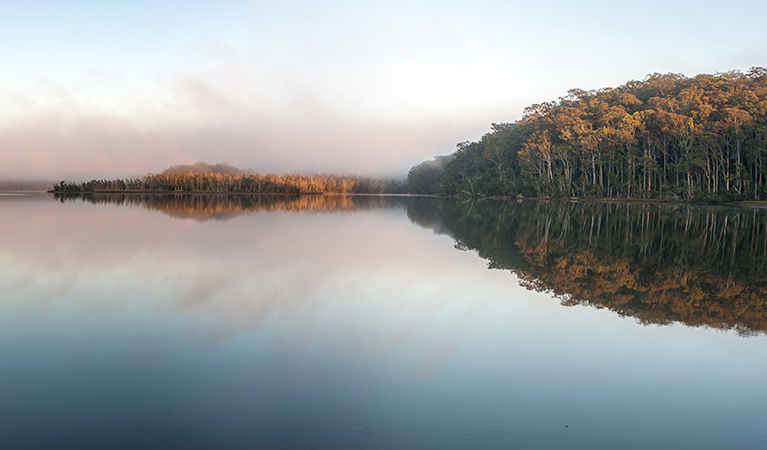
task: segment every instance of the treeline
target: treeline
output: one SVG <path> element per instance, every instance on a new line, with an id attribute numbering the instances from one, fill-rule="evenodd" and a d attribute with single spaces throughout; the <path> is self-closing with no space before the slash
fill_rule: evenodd
<path id="1" fill-rule="evenodd" d="M 620 87 L 589 91 L 575 89 L 557 101 L 533 105 L 525 109 L 523 118 L 513 123 L 492 124 L 492 129 L 478 141 L 460 143 L 452 155 L 439 157 L 416 165 L 409 171 L 408 184 L 411 193 L 469 196 L 596 197 L 625 198 L 665 198 L 695 200 L 767 200 L 767 69 L 753 68 L 745 74 L 737 71 L 714 75 L 700 75 L 690 78 L 675 74 L 653 74 L 640 81 L 632 81 Z"/>
<path id="2" fill-rule="evenodd" d="M 587 204 L 581 203 L 464 201 L 425 198 L 408 204 L 408 215 L 415 223 L 453 236 L 457 250 L 477 250 L 481 257 L 488 260 L 490 268 L 512 271 L 524 287 L 554 294 L 565 306 L 584 305 L 609 309 L 621 315 L 633 317 L 644 324 L 664 324 L 679 322 L 689 325 L 738 330 L 741 335 L 767 331 L 767 212 L 761 210 L 639 204 Z"/>
<path id="3" fill-rule="evenodd" d="M 406 193 L 405 181 L 351 176 L 325 175 L 262 175 L 246 173 L 236 173 L 218 171 L 212 165 L 207 172 L 192 170 L 185 172 L 172 169 L 190 166 L 175 166 L 158 174 L 148 174 L 144 177 L 107 180 L 92 180 L 85 182 L 61 182 L 53 186 L 53 193 L 98 192 L 207 192 L 220 193 L 229 192 L 252 193 L 278 193 L 291 194 L 314 193 L 337 193 L 341 194 L 356 193 L 378 194 L 387 193 Z"/>

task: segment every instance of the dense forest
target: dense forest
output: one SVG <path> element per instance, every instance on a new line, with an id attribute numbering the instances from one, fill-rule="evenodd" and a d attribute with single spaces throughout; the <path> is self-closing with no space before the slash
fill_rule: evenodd
<path id="1" fill-rule="evenodd" d="M 411 193 L 468 196 L 588 197 L 730 201 L 767 199 L 767 69 L 753 68 L 744 74 L 738 71 L 689 78 L 675 74 L 651 74 L 641 81 L 632 81 L 620 87 L 588 91 L 574 89 L 558 101 L 532 105 L 524 110 L 524 117 L 513 123 L 492 124 L 491 130 L 478 141 L 458 143 L 455 153 L 415 165 L 408 174 L 408 186 Z"/>
<path id="2" fill-rule="evenodd" d="M 288 175 L 260 175 L 222 164 L 212 165 L 199 163 L 192 165 L 182 165 L 172 166 L 158 174 L 148 174 L 144 177 L 107 180 L 93 180 L 85 182 L 61 182 L 53 186 L 53 193 L 98 192 L 192 192 L 221 193 L 227 192 L 300 194 L 309 193 L 338 193 L 342 194 L 357 193 L 363 194 L 406 193 L 405 182 L 400 180 L 319 174 L 309 175 L 296 174 Z"/>
<path id="3" fill-rule="evenodd" d="M 414 223 L 453 237 L 458 250 L 475 250 L 489 262 L 489 268 L 511 271 L 525 288 L 554 294 L 565 306 L 586 305 L 609 309 L 621 315 L 633 317 L 644 324 L 664 324 L 679 322 L 689 325 L 738 330 L 741 335 L 767 331 L 767 212 L 759 209 L 642 204 L 530 202 L 504 202 L 421 198 L 408 203 L 408 215 Z"/>

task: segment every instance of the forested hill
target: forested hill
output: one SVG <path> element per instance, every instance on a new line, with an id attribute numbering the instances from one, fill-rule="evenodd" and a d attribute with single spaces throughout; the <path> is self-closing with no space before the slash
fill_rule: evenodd
<path id="1" fill-rule="evenodd" d="M 411 193 L 475 196 L 594 197 L 630 198 L 666 198 L 700 200 L 764 200 L 767 196 L 767 69 L 753 68 L 744 74 L 738 71 L 689 78 L 676 74 L 651 74 L 641 81 L 631 81 L 620 87 L 589 91 L 574 89 L 558 101 L 532 105 L 524 110 L 523 118 L 513 123 L 492 124 L 492 129 L 478 141 L 459 143 L 454 154 L 418 164 L 407 175 Z"/>

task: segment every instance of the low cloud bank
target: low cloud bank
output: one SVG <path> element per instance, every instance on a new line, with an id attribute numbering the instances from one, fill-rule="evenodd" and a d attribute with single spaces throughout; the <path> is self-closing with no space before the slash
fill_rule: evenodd
<path id="1" fill-rule="evenodd" d="M 192 164 L 199 161 L 222 162 L 259 173 L 319 172 L 379 176 L 404 176 L 413 164 L 437 154 L 452 152 L 455 142 L 476 136 L 486 128 L 490 116 L 463 120 L 450 115 L 425 111 L 405 117 L 365 114 L 329 105 L 311 92 L 299 90 L 283 97 L 283 102 L 260 104 L 251 96 L 237 97 L 237 92 L 203 77 L 170 80 L 161 95 L 143 97 L 119 107 L 92 100 L 84 93 L 48 84 L 44 92 L 31 95 L 0 95 L 10 102 L 0 111 L 4 124 L 0 126 L 0 180 L 38 179 L 75 180 L 137 176 L 160 171 L 174 164 Z"/>

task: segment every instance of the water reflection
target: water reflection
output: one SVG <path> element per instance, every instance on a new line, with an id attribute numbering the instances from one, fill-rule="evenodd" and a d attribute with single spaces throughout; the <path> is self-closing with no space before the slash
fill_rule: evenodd
<path id="1" fill-rule="evenodd" d="M 31 198 L 0 203 L 0 368 L 0 448 L 151 448 L 397 448 L 396 441 L 409 432 L 405 447 L 427 442 L 433 436 L 450 440 L 450 434 L 441 421 L 403 426 L 396 422 L 421 408 L 440 410 L 431 400 L 416 408 L 403 398 L 412 395 L 420 380 L 433 377 L 454 356 L 464 328 L 475 307 L 460 301 L 470 288 L 450 288 L 449 282 L 465 270 L 465 264 L 448 263 L 430 238 L 408 222 L 401 207 L 372 208 L 376 198 L 330 199 L 339 214 L 282 213 L 295 210 L 291 203 L 262 210 L 239 210 L 226 221 L 176 220 L 197 215 L 173 202 L 151 210 L 133 203 L 55 202 L 46 197 Z M 205 204 L 219 210 L 215 198 Z"/>
<path id="2" fill-rule="evenodd" d="M 551 203 L 483 201 L 461 201 L 453 199 L 331 195 L 299 195 L 89 194 L 57 194 L 55 198 L 62 202 L 74 201 L 142 207 L 150 211 L 159 211 L 172 217 L 199 220 L 226 220 L 245 214 L 276 211 L 291 212 L 349 212 L 374 209 L 405 209 L 414 223 L 453 237 L 458 250 L 475 250 L 495 269 L 511 270 L 526 288 L 541 292 L 552 292 L 565 306 L 586 305 L 609 309 L 621 315 L 634 317 L 643 324 L 667 324 L 672 322 L 736 330 L 743 335 L 767 331 L 767 211 L 758 209 L 640 204 Z"/>
<path id="3" fill-rule="evenodd" d="M 140 206 L 150 211 L 159 211 L 172 217 L 200 220 L 226 220 L 245 213 L 280 211 L 289 212 L 330 212 L 388 208 L 397 206 L 404 207 L 404 197 L 381 196 L 319 195 L 303 195 L 281 194 L 267 195 L 245 194 L 230 194 L 54 194 L 54 198 L 62 202 L 80 201 L 96 204 L 109 204 L 129 206 Z"/>
<path id="4" fill-rule="evenodd" d="M 0 448 L 229 449 L 421 448 L 462 449 L 762 448 L 767 410 L 765 335 L 742 340 L 736 333 L 681 326 L 643 327 L 601 308 L 563 308 L 548 295 L 520 287 L 507 271 L 491 270 L 473 253 L 454 250 L 474 248 L 499 267 L 531 273 L 573 239 L 573 224 L 590 223 L 592 214 L 539 205 L 400 198 L 328 198 L 324 207 L 296 209 L 294 199 L 266 199 L 198 197 L 93 202 L 42 197 L 0 199 Z M 621 244 L 609 244 L 603 230 L 593 252 L 621 251 Z M 521 250 L 547 244 L 540 262 Z M 583 218 L 568 225 L 556 225 L 560 215 Z M 616 223 L 604 216 L 601 229 Z M 588 241 L 579 229 L 576 241 Z"/>
<path id="5" fill-rule="evenodd" d="M 522 285 L 532 290 L 551 292 L 561 299 L 563 306 L 588 305 L 607 308 L 622 315 L 635 317 L 642 323 L 665 324 L 672 322 L 736 330 L 742 334 L 767 331 L 767 212 L 759 209 L 746 209 L 638 204 L 550 203 L 479 201 L 421 199 L 408 204 L 408 214 L 413 222 L 452 236 L 458 249 L 473 249 L 489 262 L 489 268 L 509 270 L 517 275 Z"/>

